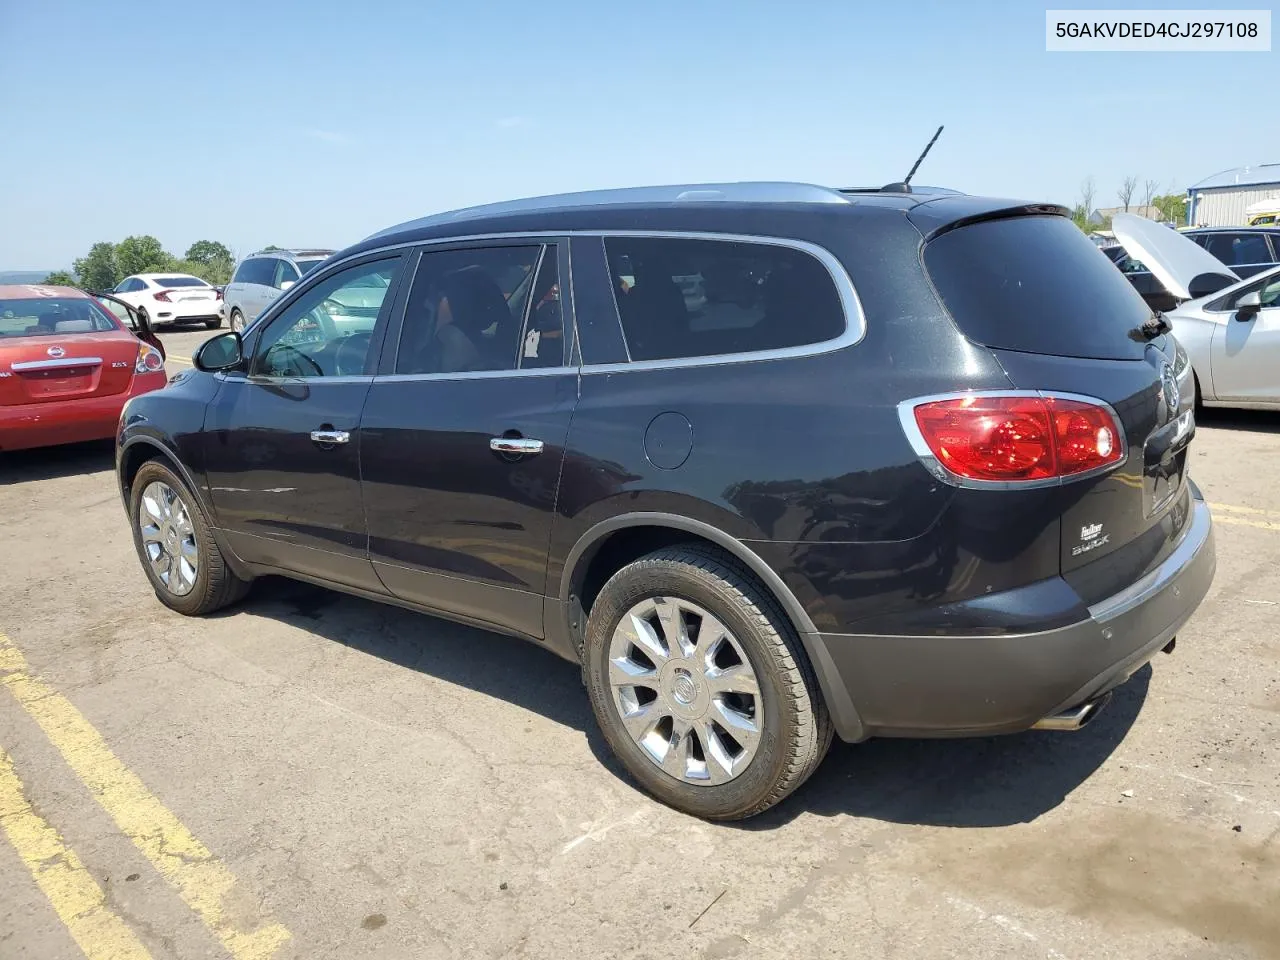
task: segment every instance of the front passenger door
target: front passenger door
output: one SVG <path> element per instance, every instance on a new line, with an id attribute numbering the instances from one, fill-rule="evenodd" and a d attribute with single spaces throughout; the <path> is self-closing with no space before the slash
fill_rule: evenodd
<path id="1" fill-rule="evenodd" d="M 321 274 L 270 319 L 251 345 L 252 356 L 246 371 L 226 374 L 208 410 L 203 438 L 208 480 L 219 526 L 242 559 L 327 581 L 382 593 L 367 557 L 367 536 L 360 486 L 360 417 L 371 383 L 381 338 L 393 309 L 403 257 L 383 255 Z M 329 315 L 331 298 L 368 282 L 373 275 L 384 281 L 377 316 L 364 331 L 340 330 Z"/>
<path id="2" fill-rule="evenodd" d="M 1220 400 L 1246 400 L 1258 402 L 1280 402 L 1280 384 L 1275 373 L 1280 367 L 1280 276 L 1273 276 L 1265 281 L 1256 281 L 1235 294 L 1224 304 L 1223 322 L 1214 327 L 1211 360 L 1214 390 Z M 1261 308 L 1241 313 L 1237 301 L 1249 292 L 1259 293 Z"/>

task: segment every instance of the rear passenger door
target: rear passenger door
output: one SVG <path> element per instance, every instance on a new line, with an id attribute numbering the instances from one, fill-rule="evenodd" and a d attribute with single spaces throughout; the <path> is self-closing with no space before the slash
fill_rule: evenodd
<path id="1" fill-rule="evenodd" d="M 579 389 L 568 298 L 561 298 L 560 276 L 568 276 L 567 243 L 516 239 L 497 243 L 428 248 L 421 253 L 400 328 L 389 330 L 383 362 L 371 388 L 361 422 L 361 472 L 371 560 L 385 587 L 396 596 L 455 616 L 542 638 L 547 556 L 564 448 Z"/>

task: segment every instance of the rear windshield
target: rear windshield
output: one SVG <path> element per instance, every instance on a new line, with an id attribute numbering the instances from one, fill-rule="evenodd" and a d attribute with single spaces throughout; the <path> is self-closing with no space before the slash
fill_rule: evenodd
<path id="1" fill-rule="evenodd" d="M 1133 332 L 1149 319 L 1152 312 L 1119 269 L 1070 221 L 1061 217 L 1022 217 L 980 222 L 945 233 L 924 246 L 924 264 L 940 296 L 961 332 L 972 340 L 992 348 L 1054 355 L 1106 359 L 1143 359 L 1145 343 Z"/>
<path id="2" fill-rule="evenodd" d="M 324 262 L 324 258 L 319 258 L 315 259 L 301 259 L 296 262 L 302 274 L 306 274 L 320 264 Z"/>
<path id="3" fill-rule="evenodd" d="M 68 334 L 102 332 L 118 329 L 116 322 L 110 318 L 92 301 L 82 298 L 32 298 L 0 300 L 0 338 L 50 335 L 64 336 Z"/>
<path id="4" fill-rule="evenodd" d="M 159 286 L 168 288 L 187 287 L 203 287 L 210 286 L 206 282 L 194 277 L 187 277 L 178 276 L 174 277 L 165 277 L 155 278 L 154 282 Z"/>

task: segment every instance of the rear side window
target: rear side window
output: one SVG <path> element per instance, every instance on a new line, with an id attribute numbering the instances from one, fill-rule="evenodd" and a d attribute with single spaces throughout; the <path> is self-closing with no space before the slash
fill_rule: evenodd
<path id="1" fill-rule="evenodd" d="M 845 332 L 846 319 L 833 279 L 824 265 L 808 253 L 781 245 L 739 241 L 644 237 L 610 237 L 605 240 L 607 258 L 629 354 L 633 361 L 704 357 L 805 346 L 835 339 Z"/>
<path id="2" fill-rule="evenodd" d="M 1131 335 L 1151 316 L 1151 311 L 1120 270 L 1086 238 L 1072 222 L 1062 217 L 1031 216 L 985 221 L 954 229 L 929 242 L 924 249 L 924 265 L 939 295 L 961 332 L 969 339 L 992 348 L 1064 356 L 1105 359 L 1142 359 L 1146 342 Z"/>
<path id="3" fill-rule="evenodd" d="M 276 261 L 275 258 L 258 258 L 244 261 L 236 271 L 232 282 L 271 285 Z"/>

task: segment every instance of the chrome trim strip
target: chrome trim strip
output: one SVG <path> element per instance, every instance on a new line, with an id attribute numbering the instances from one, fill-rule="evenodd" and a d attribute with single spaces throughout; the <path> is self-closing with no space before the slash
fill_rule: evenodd
<path id="1" fill-rule="evenodd" d="M 1024 490 L 1059 486 L 1111 472 L 1128 462 L 1129 452 L 1128 438 L 1121 420 L 1113 407 L 1100 399 L 1084 395 L 1058 391 L 989 389 L 991 390 L 961 391 L 923 396 L 901 401 L 897 406 L 898 418 L 912 448 L 926 468 L 937 479 L 952 486 L 969 489 L 1006 490 Z M 1079 401 L 1102 407 L 1108 411 L 1118 432 L 1118 439 L 1123 455 L 1120 460 L 1091 470 L 1065 476 L 1026 481 L 999 481 L 964 478 L 952 473 L 936 458 L 927 443 L 915 419 L 914 410 L 916 406 L 937 401 L 989 396 L 1012 397 L 1033 397 Z"/>
<path id="2" fill-rule="evenodd" d="M 389 374 L 379 375 L 372 378 L 374 383 L 412 382 L 419 381 L 459 380 L 505 378 L 575 374 L 579 371 L 571 366 L 557 366 L 558 367 L 510 369 L 409 374 Z"/>
<path id="3" fill-rule="evenodd" d="M 1208 540 L 1212 520 L 1210 510 L 1206 502 L 1192 497 L 1192 516 L 1177 547 L 1157 567 L 1123 590 L 1089 607 L 1090 616 L 1096 621 L 1105 623 L 1138 607 L 1169 586 L 1182 570 L 1197 556 Z"/>
<path id="4" fill-rule="evenodd" d="M 837 351 L 860 343 L 866 333 L 866 317 L 852 281 L 840 260 L 827 249 L 811 242 L 797 239 L 743 234 L 653 230 L 561 230 L 557 231 L 517 231 L 444 237 L 402 242 L 360 251 L 338 259 L 327 260 L 305 277 L 303 281 L 289 291 L 290 296 L 277 301 L 247 325 L 242 335 L 247 338 L 260 324 L 268 323 L 296 297 L 351 261 L 372 259 L 410 249 L 501 240 L 546 239 L 585 237 L 654 237 L 678 239 L 697 239 L 782 246 L 807 253 L 824 265 L 836 286 L 845 315 L 845 332 L 839 337 L 819 343 L 774 350 L 697 357 L 581 366 L 582 374 L 611 373 L 678 367 L 694 367 L 803 357 Z M 509 374 L 520 371 L 494 371 L 492 375 Z"/>
<path id="5" fill-rule="evenodd" d="M 104 361 L 99 357 L 82 357 L 80 358 L 65 358 L 37 361 L 27 361 L 11 363 L 11 369 L 15 372 L 69 368 L 101 365 Z"/>
<path id="6" fill-rule="evenodd" d="M 310 386 L 316 384 L 350 384 L 371 383 L 375 377 L 366 375 L 356 376 L 283 377 L 275 377 L 260 375 L 254 375 L 234 379 L 242 379 L 247 383 L 266 386 L 298 384 Z M 215 374 L 225 379 L 229 378 L 226 371 L 219 371 Z"/>

